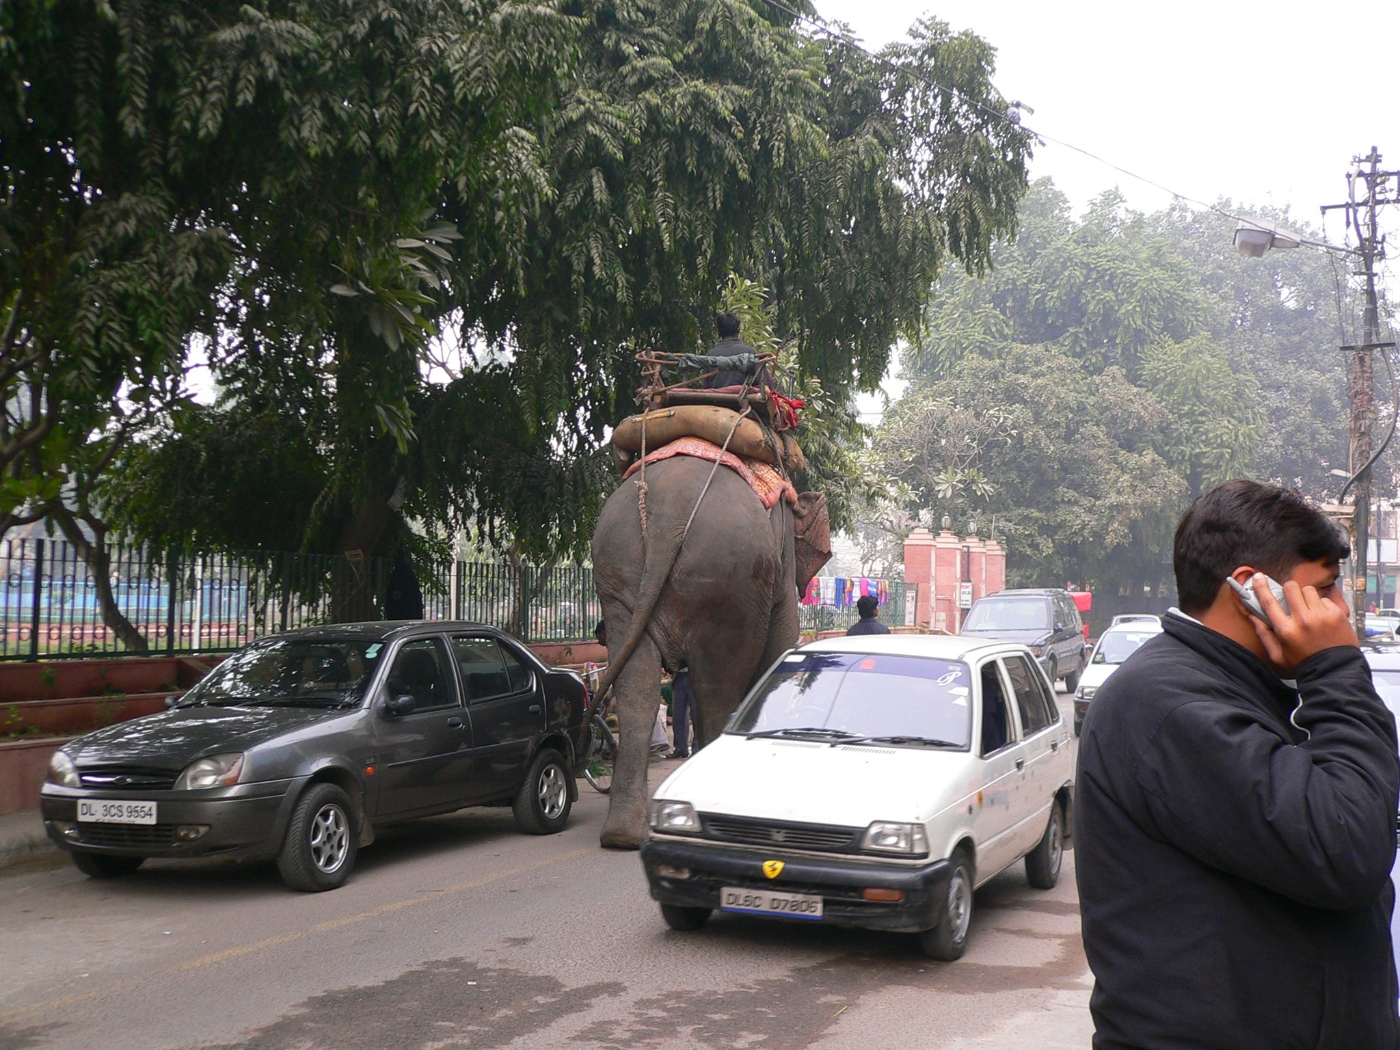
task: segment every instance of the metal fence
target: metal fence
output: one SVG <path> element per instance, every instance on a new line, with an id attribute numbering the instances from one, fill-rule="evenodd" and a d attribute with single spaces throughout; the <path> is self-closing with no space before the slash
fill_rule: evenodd
<path id="1" fill-rule="evenodd" d="M 805 632 L 816 631 L 843 630 L 854 624 L 860 618 L 852 597 L 851 603 L 843 607 L 816 605 L 799 605 L 801 630 Z M 889 594 L 887 603 L 879 607 L 878 618 L 888 627 L 913 625 L 914 605 L 917 599 L 917 584 L 891 580 L 888 584 Z"/>
<path id="2" fill-rule="evenodd" d="M 73 545 L 61 540 L 27 539 L 5 542 L 0 549 L 0 660 L 130 654 L 173 654 L 234 649 L 262 635 L 310 625 L 383 618 L 392 565 L 387 559 L 258 552 L 230 553 L 163 551 L 112 544 L 105 581 L 97 577 Z M 541 568 L 457 561 L 419 571 L 425 618 L 471 620 L 499 625 L 527 641 L 576 640 L 589 637 L 601 614 L 589 569 L 570 566 Z M 117 629 L 103 619 L 103 586 L 136 637 L 121 638 Z"/>
<path id="3" fill-rule="evenodd" d="M 152 551 L 138 546 L 110 545 L 105 587 L 136 638 L 124 638 L 103 617 L 100 581 L 76 549 L 64 540 L 22 539 L 0 545 L 0 660 L 110 655 L 171 654 L 233 650 L 260 636 L 303 626 L 383 618 L 393 563 L 386 559 L 269 552 Z M 590 568 L 574 566 L 538 567 L 456 560 L 418 569 L 426 620 L 462 620 L 493 624 L 528 642 L 587 640 L 602 615 Z M 844 630 L 859 618 L 854 606 L 799 606 L 803 631 Z M 890 627 L 905 624 L 906 603 L 916 595 L 916 585 L 894 581 L 879 617 Z"/>

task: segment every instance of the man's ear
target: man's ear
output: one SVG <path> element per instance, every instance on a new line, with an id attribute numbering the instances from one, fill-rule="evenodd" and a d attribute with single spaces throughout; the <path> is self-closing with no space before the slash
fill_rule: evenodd
<path id="1" fill-rule="evenodd" d="M 1243 565 L 1234 570 L 1230 575 L 1236 582 L 1243 586 L 1249 583 L 1253 577 L 1259 570 L 1247 565 Z"/>

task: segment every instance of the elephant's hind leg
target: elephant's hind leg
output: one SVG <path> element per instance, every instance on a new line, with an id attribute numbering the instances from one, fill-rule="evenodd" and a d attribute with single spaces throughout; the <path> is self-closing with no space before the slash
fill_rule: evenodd
<path id="1" fill-rule="evenodd" d="M 647 834 L 646 808 L 649 800 L 648 773 L 651 740 L 660 701 L 661 657 L 649 635 L 643 638 L 617 679 L 614 688 L 619 719 L 620 737 L 607 816 L 600 840 L 603 848 L 638 849 Z"/>

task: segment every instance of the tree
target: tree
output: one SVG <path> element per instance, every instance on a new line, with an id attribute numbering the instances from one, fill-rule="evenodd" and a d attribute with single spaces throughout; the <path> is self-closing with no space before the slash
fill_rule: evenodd
<path id="1" fill-rule="evenodd" d="M 568 60 L 571 22 L 547 6 L 498 0 L 443 5 L 432 0 L 226 0 L 151 5 L 139 0 L 17 0 L 0 8 L 0 139 L 5 142 L 0 220 L 0 404 L 0 527 L 46 518 L 61 528 L 105 581 L 103 508 L 127 505 L 106 491 L 113 473 L 130 468 L 132 435 L 155 436 L 191 414 L 179 408 L 189 348 L 198 340 L 233 400 L 280 400 L 291 413 L 319 419 L 345 453 L 321 489 L 306 528 L 334 532 L 341 548 L 378 541 L 374 528 L 355 529 L 388 481 L 380 437 L 403 449 L 411 434 L 407 396 L 418 388 L 416 348 L 432 329 L 429 291 L 441 286 L 445 242 L 461 239 L 454 230 L 421 227 L 446 196 L 496 241 L 518 228 L 539 186 L 534 140 L 524 126 L 545 107 Z M 104 617 L 128 646 L 142 642 L 101 590 Z M 330 396 L 298 397 L 330 373 L 336 376 Z M 367 469 L 344 469 L 358 452 Z"/>
<path id="2" fill-rule="evenodd" d="M 345 160 L 330 147 L 267 209 L 238 227 L 251 259 L 237 286 L 247 309 L 213 363 L 226 394 L 209 424 L 236 428 L 249 414 L 239 403 L 274 404 L 306 422 L 327 480 L 315 492 L 287 483 L 280 492 L 309 504 L 301 549 L 374 553 L 409 540 L 406 519 L 443 533 L 465 527 L 520 558 L 541 561 L 582 552 L 611 479 L 599 450 L 608 427 L 633 410 L 637 349 L 700 346 L 731 271 L 769 287 L 775 326 L 789 336 L 798 372 L 831 402 L 832 434 L 854 435 L 848 391 L 879 382 L 894 338 L 917 330 L 930 283 L 949 260 L 984 269 L 993 239 L 1012 233 L 1030 142 L 990 84 L 991 52 L 979 39 L 927 22 L 895 57 L 955 90 L 936 92 L 915 77 L 805 36 L 760 0 L 579 0 L 569 8 L 573 60 L 549 90 L 514 108 L 491 104 L 483 131 L 425 128 L 424 143 L 446 137 L 448 160 L 408 150 Z M 178 459 L 198 455 L 171 414 L 151 442 Z M 429 372 L 424 360 L 443 361 L 435 334 L 457 347 L 448 382 Z M 364 184 L 380 210 L 363 223 L 345 202 Z M 840 449 L 812 449 L 814 470 L 837 469 Z M 337 93 L 359 88 L 354 62 L 334 83 Z M 451 179 L 465 142 L 477 165 Z M 346 28 L 338 53 L 359 54 L 360 41 Z M 375 57 L 368 72 L 391 80 L 392 64 Z M 402 513 L 389 508 L 389 496 L 402 485 Z M 128 519 L 136 532 L 149 531 L 149 517 Z M 289 118 L 308 107 L 287 100 Z M 226 503 L 216 517 L 241 513 Z"/>
<path id="3" fill-rule="evenodd" d="M 1233 254 L 1229 221 L 1176 208 L 1149 216 L 1128 211 L 1117 194 L 1104 194 L 1077 221 L 1049 180 L 1040 180 L 1024 200 L 1017 239 L 993 246 L 994 269 L 983 281 L 949 273 L 930 302 L 928 336 L 908 354 L 909 406 L 892 413 L 876 440 L 883 465 L 910 485 L 909 511 L 945 507 L 956 516 L 995 514 L 1010 543 L 1011 576 L 1022 581 L 1078 581 L 1112 593 L 1138 594 L 1168 585 L 1171 531 L 1186 501 L 1231 476 L 1257 472 L 1325 492 L 1327 464 L 1345 444 L 1345 416 L 1334 401 L 1342 389 L 1340 363 L 1320 356 L 1323 295 L 1333 295 L 1323 261 L 1284 262 L 1270 274 Z M 1054 359 L 1068 386 L 1026 390 Z M 1047 407 L 1074 417 L 1072 439 L 1051 429 Z M 1082 464 L 1099 464 L 1103 478 L 1077 480 Z M 968 376 L 990 385 L 974 397 Z M 1088 382 L 1093 395 L 1074 393 Z"/>
<path id="4" fill-rule="evenodd" d="M 1012 344 L 999 357 L 965 356 L 942 378 L 918 381 L 890 408 L 876 435 L 875 452 L 887 470 L 910 489 L 914 505 L 936 520 L 946 513 L 959 523 L 974 521 L 993 529 L 1017 557 L 1011 564 L 1011 583 L 1025 585 L 1133 576 L 1155 557 L 1162 524 L 1178 506 L 1185 490 L 1181 479 L 1156 449 L 1169 418 L 1159 403 L 1114 367 L 1096 377 L 1067 352 L 1050 347 Z"/>

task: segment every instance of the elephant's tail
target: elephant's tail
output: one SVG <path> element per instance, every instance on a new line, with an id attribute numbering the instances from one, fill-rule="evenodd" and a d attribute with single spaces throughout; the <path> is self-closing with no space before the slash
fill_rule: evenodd
<path id="1" fill-rule="evenodd" d="M 599 684 L 595 695 L 601 701 L 615 682 L 640 643 L 647 629 L 653 612 L 672 571 L 682 545 L 681 537 L 664 544 L 650 543 L 637 594 L 637 598 L 627 636 L 614 655 L 609 646 L 609 664 Z"/>

